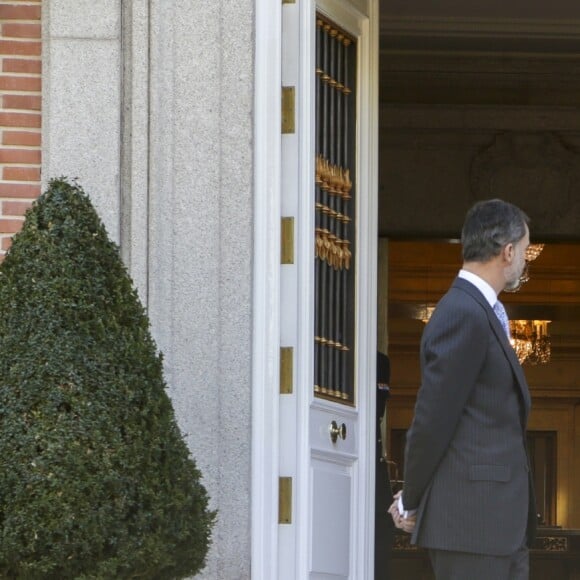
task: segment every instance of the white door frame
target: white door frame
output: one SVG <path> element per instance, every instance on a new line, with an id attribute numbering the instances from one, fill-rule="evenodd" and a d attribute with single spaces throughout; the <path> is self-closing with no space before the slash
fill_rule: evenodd
<path id="1" fill-rule="evenodd" d="M 281 121 L 281 1 L 255 0 L 255 88 L 254 111 L 254 249 L 252 374 L 251 527 L 251 576 L 253 580 L 268 580 L 276 578 L 278 565 L 278 524 L 277 519 L 278 499 L 279 449 L 278 441 L 279 425 L 279 389 L 280 327 L 280 245 Z"/>
<path id="2" fill-rule="evenodd" d="M 256 0 L 255 106 L 254 161 L 255 172 L 254 249 L 252 444 L 252 580 L 269 580 L 277 578 L 279 565 L 278 480 L 280 465 L 288 462 L 280 454 L 281 430 L 279 383 L 279 365 L 282 324 L 281 320 L 282 290 L 280 259 L 280 218 L 283 207 L 281 176 L 282 172 L 281 103 L 282 69 L 282 9 L 281 1 Z M 375 400 L 374 393 L 376 345 L 378 150 L 378 0 L 350 0 L 354 7 L 341 0 L 297 0 L 299 12 L 298 26 L 307 31 L 317 7 L 331 16 L 338 11 L 351 19 L 357 19 L 363 30 L 363 41 L 359 45 L 358 176 L 359 214 L 367 219 L 359 223 L 357 247 L 363 251 L 358 260 L 358 277 L 367 283 L 359 285 L 358 308 L 365 308 L 357 332 L 358 387 L 358 408 L 368 419 L 368 425 L 359 424 L 360 452 L 357 487 L 360 503 L 356 510 L 354 545 L 354 578 L 372 577 L 374 550 L 374 432 Z M 296 398 L 297 436 L 296 485 L 294 492 L 295 533 L 308 522 L 308 410 L 311 404 L 311 393 L 301 391 Z M 311 85 L 315 29 L 307 40 L 302 38 L 299 48 L 300 76 L 296 82 Z M 313 158 L 312 137 L 299 135 L 298 166 L 304 168 Z M 296 383 L 311 382 L 312 362 L 303 356 L 296 363 Z M 308 237 L 296 230 L 296 261 L 313 251 Z M 293 556 L 298 570 L 306 570 L 307 548 L 303 540 L 297 540 Z M 313 105 L 297 107 L 297 126 L 307 126 L 312 117 Z M 297 341 L 313 342 L 308 324 L 298 321 L 296 328 Z M 312 187 L 312 175 L 301 168 L 300 185 L 305 191 Z M 356 7 L 369 11 L 367 20 Z M 301 226 L 305 229 L 310 225 L 303 220 Z M 295 297 L 307 301 L 309 296 Z M 369 100 L 376 106 L 366 107 Z M 295 292 L 300 293 L 300 283 Z"/>

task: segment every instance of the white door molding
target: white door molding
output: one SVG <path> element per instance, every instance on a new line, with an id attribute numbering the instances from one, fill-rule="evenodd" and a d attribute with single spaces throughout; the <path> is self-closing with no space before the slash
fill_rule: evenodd
<path id="1" fill-rule="evenodd" d="M 252 381 L 252 484 L 251 503 L 252 523 L 251 580 L 270 580 L 277 577 L 278 555 L 278 525 L 277 521 L 279 456 L 278 434 L 279 430 L 279 400 L 280 312 L 280 215 L 281 133 L 281 3 L 268 0 L 256 0 L 255 58 L 254 139 L 254 230 Z"/>

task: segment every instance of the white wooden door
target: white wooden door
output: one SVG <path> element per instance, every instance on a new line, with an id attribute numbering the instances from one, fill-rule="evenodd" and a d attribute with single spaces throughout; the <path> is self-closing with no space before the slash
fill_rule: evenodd
<path id="1" fill-rule="evenodd" d="M 374 449 L 376 318 L 378 71 L 378 0 L 256 0 L 255 202 L 254 329 L 252 471 L 252 580 L 371 580 L 373 575 L 374 493 Z M 353 232 L 348 311 L 351 316 L 351 335 L 341 340 L 350 352 L 349 385 L 343 389 L 335 380 L 320 385 L 319 361 L 315 356 L 317 329 L 317 231 L 316 149 L 317 131 L 316 72 L 317 22 L 321 16 L 356 43 L 355 75 L 348 81 L 355 93 L 352 132 L 352 200 L 348 205 Z M 283 114 L 291 116 L 282 133 L 281 94 L 295 101 Z M 282 351 L 290 356 L 285 359 L 285 389 L 281 388 Z M 346 254 L 337 252 L 343 263 Z"/>
<path id="2" fill-rule="evenodd" d="M 296 131 L 281 136 L 281 216 L 294 218 L 294 262 L 281 266 L 281 345 L 294 348 L 294 377 L 292 394 L 280 397 L 280 475 L 293 478 L 293 521 L 279 526 L 279 580 L 351 580 L 372 578 L 374 507 L 374 416 L 376 332 L 377 162 L 377 60 L 378 3 L 341 0 L 299 1 L 282 5 L 282 86 L 295 88 Z M 322 262 L 317 253 L 321 245 L 319 215 L 321 205 L 335 216 L 326 221 L 338 223 L 339 230 L 323 240 L 335 249 L 342 266 L 327 267 L 330 278 L 348 274 L 348 293 L 342 286 L 332 308 L 344 307 L 337 319 L 349 318 L 350 331 L 332 335 L 333 315 L 323 336 L 317 319 L 321 309 L 316 270 Z M 350 160 L 334 158 L 317 142 L 321 110 L 317 86 L 321 74 L 327 77 L 325 85 L 345 96 L 341 103 L 350 102 L 353 118 L 350 128 Z M 329 195 L 322 205 L 316 191 L 317 161 L 321 158 L 344 181 L 348 162 L 352 179 L 351 200 L 342 202 L 340 195 Z M 317 62 L 321 21 L 324 27 L 323 36 L 341 71 L 346 57 L 346 44 L 352 60 L 351 78 L 339 78 L 341 72 L 321 71 Z M 345 258 L 345 245 L 340 243 L 347 230 L 351 236 L 352 260 Z M 330 107 L 332 115 L 345 113 L 337 98 Z M 321 351 L 325 357 L 326 379 L 320 377 Z M 346 273 L 344 261 L 351 262 Z M 345 354 L 349 361 L 338 361 Z M 328 291 L 334 295 L 332 283 Z"/>

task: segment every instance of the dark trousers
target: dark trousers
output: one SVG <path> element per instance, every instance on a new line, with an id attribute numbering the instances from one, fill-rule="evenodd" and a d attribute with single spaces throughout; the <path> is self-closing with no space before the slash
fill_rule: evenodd
<path id="1" fill-rule="evenodd" d="M 524 546 L 510 556 L 489 556 L 478 554 L 438 550 L 428 550 L 436 580 L 529 580 L 529 550 Z"/>

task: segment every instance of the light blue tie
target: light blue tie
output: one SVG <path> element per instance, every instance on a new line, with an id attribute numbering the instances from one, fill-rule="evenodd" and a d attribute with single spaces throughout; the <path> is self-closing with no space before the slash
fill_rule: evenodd
<path id="1" fill-rule="evenodd" d="M 502 303 L 498 299 L 493 308 L 493 309 L 503 328 L 509 340 L 511 336 L 508 317 L 505 309 Z"/>

